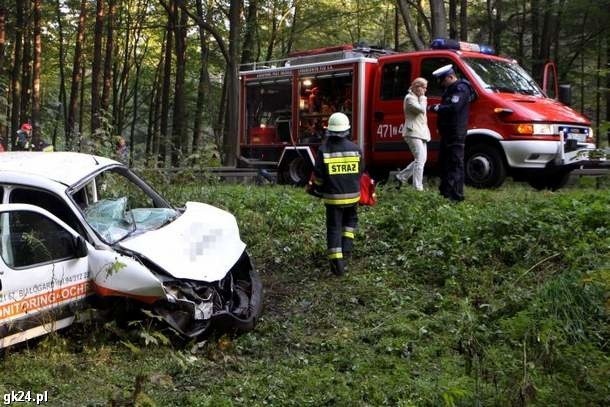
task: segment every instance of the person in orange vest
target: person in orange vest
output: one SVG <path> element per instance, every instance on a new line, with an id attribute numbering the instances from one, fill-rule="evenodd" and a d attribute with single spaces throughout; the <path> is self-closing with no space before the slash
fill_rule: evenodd
<path id="1" fill-rule="evenodd" d="M 314 191 L 324 202 L 326 211 L 327 253 L 330 264 L 330 272 L 336 275 L 343 275 L 346 270 L 345 260 L 350 256 L 353 246 L 353 241 L 358 222 L 357 208 L 360 197 L 360 179 L 363 169 L 362 154 L 359 147 L 349 139 L 350 131 L 350 123 L 348 118 L 345 114 L 338 112 L 332 114 L 329 118 L 326 133 L 327 138 L 318 150 L 311 183 L 311 187 Z"/>

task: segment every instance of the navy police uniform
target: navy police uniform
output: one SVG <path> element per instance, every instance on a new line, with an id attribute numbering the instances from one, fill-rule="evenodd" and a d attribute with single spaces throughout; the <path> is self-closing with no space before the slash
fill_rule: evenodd
<path id="1" fill-rule="evenodd" d="M 443 93 L 441 103 L 431 108 L 438 113 L 437 120 L 437 127 L 441 136 L 440 143 L 439 161 L 441 173 L 439 191 L 444 197 L 457 202 L 464 200 L 464 181 L 465 177 L 464 166 L 464 152 L 468 121 L 469 105 L 472 100 L 473 92 L 468 82 L 464 80 L 457 80 L 448 86 Z M 454 73 L 451 64 L 434 71 L 433 75 L 442 81 L 446 76 Z"/>
<path id="2" fill-rule="evenodd" d="M 331 267 L 331 272 L 338 275 L 343 274 L 345 265 L 345 258 L 349 257 L 352 250 L 354 235 L 357 225 L 357 207 L 360 196 L 360 187 L 359 182 L 362 171 L 362 155 L 358 146 L 346 138 L 350 131 L 338 132 L 327 131 L 327 139 L 318 150 L 313 175 L 314 188 L 325 204 L 326 210 L 327 252 Z"/>

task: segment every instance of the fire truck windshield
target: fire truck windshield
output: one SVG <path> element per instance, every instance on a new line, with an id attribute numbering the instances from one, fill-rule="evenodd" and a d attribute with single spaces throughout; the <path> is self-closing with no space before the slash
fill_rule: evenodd
<path id="1" fill-rule="evenodd" d="M 535 96 L 544 96 L 541 89 L 525 70 L 516 63 L 494 59 L 478 58 L 464 58 L 465 62 L 470 66 L 484 89 L 487 89 L 493 92 L 506 93 L 517 93 Z"/>

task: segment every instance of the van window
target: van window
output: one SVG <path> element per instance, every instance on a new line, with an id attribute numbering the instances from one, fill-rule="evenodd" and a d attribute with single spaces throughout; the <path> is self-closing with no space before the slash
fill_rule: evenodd
<path id="1" fill-rule="evenodd" d="M 77 232 L 83 236 L 85 236 L 82 226 L 67 204 L 58 197 L 47 192 L 39 190 L 26 188 L 14 188 L 9 195 L 10 203 L 20 203 L 29 204 L 41 207 L 53 214 L 67 224 Z"/>
<path id="2" fill-rule="evenodd" d="M 411 64 L 407 61 L 403 61 L 396 63 L 389 63 L 384 65 L 382 69 L 381 88 L 381 93 L 380 98 L 383 100 L 402 100 L 405 96 L 409 87 L 411 79 Z"/>
<path id="3" fill-rule="evenodd" d="M 73 236 L 66 230 L 48 218 L 38 213 L 29 211 L 13 211 L 0 214 L 0 232 L 2 245 L 1 256 L 6 265 L 12 268 L 20 268 L 67 259 L 74 257 L 73 242 Z"/>
<path id="4" fill-rule="evenodd" d="M 422 61 L 420 76 L 421 76 L 428 80 L 427 96 L 438 97 L 442 96 L 444 91 L 436 79 L 432 74 L 435 70 L 445 65 L 452 64 L 458 78 L 466 78 L 463 74 L 451 59 L 444 57 L 436 57 L 432 58 L 427 58 Z"/>

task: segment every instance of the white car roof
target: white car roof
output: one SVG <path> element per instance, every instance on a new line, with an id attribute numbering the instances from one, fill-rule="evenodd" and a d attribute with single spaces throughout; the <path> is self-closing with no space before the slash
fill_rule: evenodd
<path id="1" fill-rule="evenodd" d="M 115 165 L 121 163 L 111 159 L 87 154 L 72 152 L 4 152 L 0 154 L 0 182 L 2 179 L 2 172 L 9 172 L 23 174 L 28 174 L 52 180 L 67 185 L 72 185 L 92 173 L 100 169 L 109 165 Z"/>

